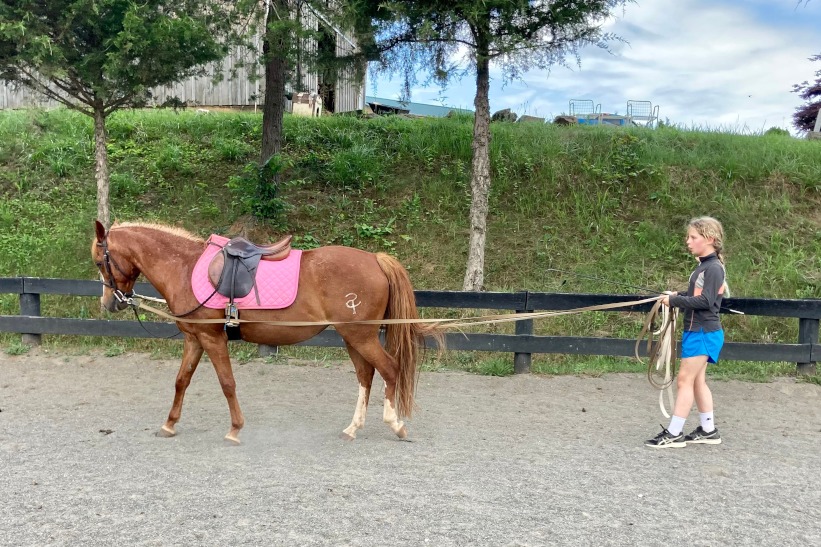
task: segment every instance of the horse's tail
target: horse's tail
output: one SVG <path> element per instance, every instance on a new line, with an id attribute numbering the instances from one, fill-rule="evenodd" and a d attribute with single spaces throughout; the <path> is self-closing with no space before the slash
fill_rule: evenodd
<path id="1" fill-rule="evenodd" d="M 386 330 L 386 351 L 397 361 L 399 369 L 396 392 L 397 413 L 401 416 L 411 417 L 414 406 L 414 397 L 418 375 L 417 367 L 421 357 L 421 351 L 424 347 L 424 336 L 431 336 L 436 340 L 440 348 L 444 348 L 444 338 L 442 329 L 435 323 L 402 323 L 400 324 L 388 324 Z M 412 285 L 407 271 L 398 260 L 385 253 L 377 253 L 376 258 L 379 265 L 389 280 L 389 300 L 385 319 L 419 319 Z"/>

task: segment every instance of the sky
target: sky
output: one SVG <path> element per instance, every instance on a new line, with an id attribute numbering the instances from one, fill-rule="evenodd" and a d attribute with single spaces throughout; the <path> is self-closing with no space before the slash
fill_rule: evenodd
<path id="1" fill-rule="evenodd" d="M 650 101 L 659 107 L 659 119 L 684 127 L 758 134 L 773 126 L 794 132 L 791 114 L 804 102 L 792 91 L 793 85 L 815 80 L 815 72 L 821 68 L 821 61 L 811 62 L 808 58 L 821 52 L 821 0 L 739 0 L 639 0 L 616 13 L 603 29 L 623 38 L 627 43 L 611 42 L 610 52 L 591 46 L 582 50 L 580 67 L 570 58 L 570 68 L 555 65 L 550 71 L 534 70 L 523 75 L 521 80 L 505 83 L 498 68 L 491 66 L 490 113 L 508 107 L 514 112 L 548 119 L 569 112 L 569 99 L 591 99 L 605 112 L 624 114 L 628 100 Z M 443 89 L 433 84 L 412 89 L 411 101 L 472 109 L 476 86 L 471 74 Z M 367 95 L 395 99 L 400 97 L 400 80 L 370 77 Z"/>

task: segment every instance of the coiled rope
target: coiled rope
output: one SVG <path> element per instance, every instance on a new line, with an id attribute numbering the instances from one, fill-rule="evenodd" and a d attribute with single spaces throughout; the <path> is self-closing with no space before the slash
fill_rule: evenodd
<path id="1" fill-rule="evenodd" d="M 635 345 L 635 356 L 638 361 L 644 363 L 639 354 L 642 342 L 646 340 L 646 352 L 648 357 L 647 368 L 647 378 L 651 385 L 659 390 L 659 407 L 665 418 L 671 418 L 664 405 L 664 392 L 667 392 L 669 404 L 672 412 L 674 400 L 672 385 L 676 370 L 676 349 L 675 336 L 678 311 L 662 304 L 660 299 L 653 306 L 646 319 Z M 663 381 L 659 382 L 656 377 L 661 369 L 663 369 Z M 659 315 L 661 315 L 659 329 L 653 330 L 654 324 L 659 321 Z"/>

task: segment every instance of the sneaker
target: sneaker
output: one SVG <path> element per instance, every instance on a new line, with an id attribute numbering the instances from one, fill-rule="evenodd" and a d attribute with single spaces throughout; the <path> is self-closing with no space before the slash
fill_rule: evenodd
<path id="1" fill-rule="evenodd" d="M 707 434 L 700 425 L 699 427 L 689 434 L 685 436 L 685 442 L 688 444 L 721 444 L 721 438 L 717 428 Z"/>
<path id="2" fill-rule="evenodd" d="M 653 448 L 680 448 L 686 446 L 685 438 L 683 433 L 676 435 L 670 433 L 667 429 L 662 426 L 662 432 L 652 439 L 645 441 L 644 445 Z"/>

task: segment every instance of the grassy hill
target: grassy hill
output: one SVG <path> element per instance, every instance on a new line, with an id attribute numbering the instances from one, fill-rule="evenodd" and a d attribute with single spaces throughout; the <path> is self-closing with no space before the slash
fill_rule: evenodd
<path id="1" fill-rule="evenodd" d="M 688 218 L 708 213 L 725 224 L 729 279 L 735 296 L 820 298 L 821 286 L 821 145 L 778 135 L 745 136 L 665 128 L 617 130 L 605 128 L 502 123 L 492 125 L 493 182 L 488 223 L 485 282 L 486 290 L 632 293 L 630 289 L 546 271 L 555 268 L 660 290 L 684 288 L 693 264 L 682 242 Z M 158 221 L 180 225 L 200 235 L 244 232 L 259 240 L 289 231 L 299 247 L 341 244 L 394 253 L 407 266 L 417 289 L 461 289 L 467 254 L 472 119 L 431 119 L 327 117 L 319 119 L 285 118 L 285 167 L 279 198 L 289 209 L 279 223 L 255 223 L 248 211 L 259 204 L 246 165 L 255 160 L 261 137 L 261 114 L 126 111 L 109 118 L 112 219 Z M 0 111 L 0 276 L 89 278 L 95 275 L 87 253 L 96 211 L 91 120 L 69 111 Z M 634 314 L 591 314 L 537 324 L 538 332 L 629 337 L 638 333 Z M 795 342 L 798 321 L 728 317 L 725 322 L 730 340 Z M 43 304 L 49 314 L 96 316 L 100 311 L 54 297 Z M 15 296 L 0 298 L 1 313 L 17 313 Z"/>

